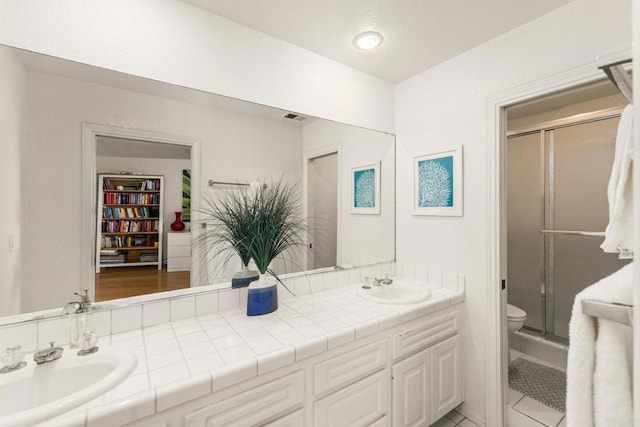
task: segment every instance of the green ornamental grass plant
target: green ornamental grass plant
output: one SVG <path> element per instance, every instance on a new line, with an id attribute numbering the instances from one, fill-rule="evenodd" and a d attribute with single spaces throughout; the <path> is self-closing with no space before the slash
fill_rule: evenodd
<path id="1" fill-rule="evenodd" d="M 246 189 L 227 191 L 215 197 L 205 197 L 201 213 L 203 222 L 209 225 L 199 239 L 199 244 L 206 249 L 207 261 L 215 260 L 226 264 L 237 254 L 245 267 L 252 259 L 261 274 L 269 273 L 279 281 L 276 272 L 272 270 L 272 263 L 276 258 L 298 265 L 297 249 L 306 247 L 304 238 L 309 229 L 303 217 L 302 205 L 297 184 L 281 180 L 267 185 L 255 184 Z"/>

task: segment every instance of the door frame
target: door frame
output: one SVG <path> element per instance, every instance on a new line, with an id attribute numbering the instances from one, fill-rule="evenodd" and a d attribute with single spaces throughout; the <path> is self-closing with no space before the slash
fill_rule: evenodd
<path id="1" fill-rule="evenodd" d="M 157 143 L 187 146 L 191 148 L 191 196 L 197 195 L 199 201 L 200 189 L 200 140 L 196 138 L 159 132 L 117 127 L 107 125 L 88 123 L 82 123 L 82 143 L 81 202 L 81 287 L 89 288 L 90 297 L 95 301 L 95 256 L 97 189 L 97 137 L 102 136 L 138 140 Z M 198 275 L 192 273 L 200 271 L 200 257 L 194 252 L 191 259 L 190 287 L 198 286 L 196 280 Z M 192 202 L 191 220 L 193 225 L 199 223 L 199 216 L 198 209 L 194 210 Z M 196 227 L 191 227 L 191 238 L 195 239 L 199 231 Z"/>
<path id="2" fill-rule="evenodd" d="M 308 204 L 309 190 L 309 182 L 308 178 L 309 168 L 309 162 L 315 158 L 321 157 L 332 154 L 337 154 L 337 197 L 336 228 L 337 232 L 336 245 L 336 263 L 341 260 L 342 254 L 342 221 L 341 217 L 342 209 L 342 143 L 340 142 L 334 144 L 325 146 L 303 154 L 303 169 L 302 173 L 303 177 L 303 212 L 304 218 L 308 220 L 309 216 L 309 208 Z M 308 265 L 312 260 L 312 256 L 308 250 L 304 250 L 303 263 L 305 270 L 311 270 Z M 306 241 L 308 246 L 309 240 Z"/>
<path id="3" fill-rule="evenodd" d="M 486 307 L 487 311 L 485 353 L 486 367 L 485 402 L 486 425 L 505 425 L 508 399 L 508 361 L 506 307 L 506 289 L 502 290 L 502 279 L 506 279 L 506 195 L 504 189 L 504 160 L 506 137 L 506 117 L 505 110 L 508 106 L 606 78 L 593 62 L 519 87 L 490 95 L 487 99 L 486 105 L 487 123 L 487 245 L 487 281 L 489 288 L 487 294 Z"/>

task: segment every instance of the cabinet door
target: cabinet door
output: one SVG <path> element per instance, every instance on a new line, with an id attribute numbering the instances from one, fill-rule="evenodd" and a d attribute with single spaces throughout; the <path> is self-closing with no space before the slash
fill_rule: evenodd
<path id="1" fill-rule="evenodd" d="M 460 335 L 456 335 L 432 347 L 431 384 L 431 392 L 432 396 L 431 407 L 431 422 L 433 423 L 445 415 L 451 410 L 461 403 L 463 399 L 461 368 L 461 339 Z"/>
<path id="2" fill-rule="evenodd" d="M 329 395 L 314 403 L 314 427 L 349 427 L 368 426 L 385 415 L 387 411 L 388 375 L 387 370 L 383 370 Z"/>
<path id="3" fill-rule="evenodd" d="M 430 350 L 426 349 L 393 365 L 392 370 L 392 426 L 429 426 L 431 422 L 430 413 Z"/>

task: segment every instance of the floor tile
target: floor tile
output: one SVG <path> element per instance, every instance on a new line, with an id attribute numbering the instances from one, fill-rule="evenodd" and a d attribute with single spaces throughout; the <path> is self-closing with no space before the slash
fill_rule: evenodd
<path id="1" fill-rule="evenodd" d="M 508 395 L 508 402 L 509 406 L 512 406 L 516 404 L 524 395 L 520 392 L 516 390 L 509 388 Z"/>
<path id="2" fill-rule="evenodd" d="M 464 418 L 461 422 L 456 425 L 459 427 L 479 427 L 479 426 L 467 418 Z"/>
<path id="3" fill-rule="evenodd" d="M 558 427 L 566 427 L 566 415 L 557 426 Z"/>
<path id="4" fill-rule="evenodd" d="M 465 417 L 456 411 L 454 410 L 453 410 L 446 414 L 446 418 L 447 418 L 455 423 L 460 423 Z"/>
<path id="5" fill-rule="evenodd" d="M 545 427 L 544 425 L 521 413 L 517 411 L 510 406 L 507 410 L 507 425 L 510 427 Z"/>
<path id="6" fill-rule="evenodd" d="M 446 417 L 443 417 L 437 421 L 435 422 L 437 423 L 432 424 L 432 427 L 455 427 L 456 425 L 457 424 L 450 420 Z"/>
<path id="7" fill-rule="evenodd" d="M 524 396 L 513 408 L 517 411 L 547 426 L 555 427 L 560 421 L 564 415 L 562 413 L 552 409 L 526 396 Z"/>

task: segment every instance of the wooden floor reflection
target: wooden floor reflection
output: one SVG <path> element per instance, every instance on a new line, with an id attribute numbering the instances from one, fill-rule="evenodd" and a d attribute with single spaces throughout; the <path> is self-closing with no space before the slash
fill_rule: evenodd
<path id="1" fill-rule="evenodd" d="M 190 272 L 167 272 L 166 267 L 159 271 L 156 267 L 151 266 L 149 267 L 113 267 L 101 269 L 101 272 L 95 275 L 95 288 L 96 292 L 95 301 L 101 301 L 179 289 L 188 288 L 190 283 Z"/>

